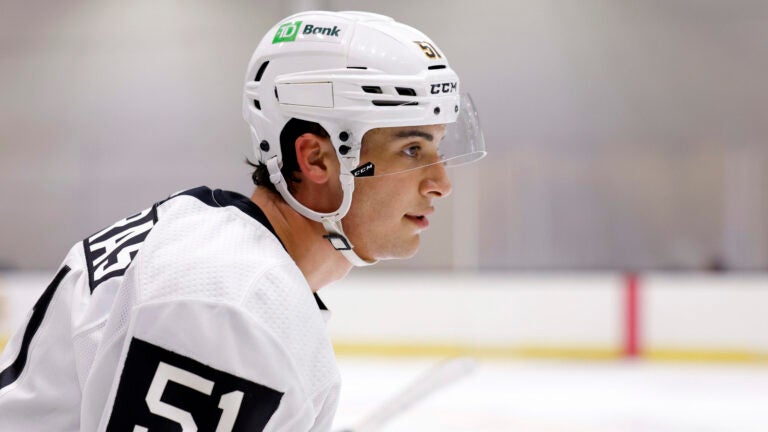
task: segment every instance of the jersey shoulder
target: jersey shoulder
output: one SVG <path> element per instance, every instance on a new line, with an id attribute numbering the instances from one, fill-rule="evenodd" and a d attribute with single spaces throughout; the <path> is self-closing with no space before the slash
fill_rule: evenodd
<path id="1" fill-rule="evenodd" d="M 269 222 L 258 207 L 242 195 L 207 188 L 177 195 L 167 202 L 161 203 L 158 209 L 160 221 L 153 230 L 136 261 L 136 282 L 141 293 L 141 302 L 164 300 L 170 298 L 194 298 L 231 303 L 239 303 L 245 293 L 261 274 L 274 267 L 295 267 L 294 263 L 282 245 Z"/>
<path id="2" fill-rule="evenodd" d="M 267 218 L 259 208 L 247 198 L 239 194 L 201 186 L 176 193 L 140 212 L 120 220 L 83 240 L 82 248 L 88 273 L 88 283 L 91 294 L 99 286 L 110 281 L 120 283 L 127 270 L 132 266 L 137 256 L 152 255 L 143 261 L 151 263 L 158 261 L 158 266 L 167 266 L 166 271 L 175 271 L 174 263 L 185 263 L 186 271 L 203 266 L 209 271 L 218 266 L 224 269 L 244 256 L 239 249 L 254 246 L 252 240 L 264 243 L 257 247 L 272 249 L 274 253 L 264 255 L 262 262 L 272 256 L 284 260 L 287 254 L 280 255 L 280 242 Z"/>

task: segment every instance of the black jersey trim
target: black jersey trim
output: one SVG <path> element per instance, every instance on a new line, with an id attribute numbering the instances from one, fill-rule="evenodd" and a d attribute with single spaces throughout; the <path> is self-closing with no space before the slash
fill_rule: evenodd
<path id="1" fill-rule="evenodd" d="M 212 191 L 211 189 L 205 186 L 198 187 L 183 191 L 173 195 L 166 199 L 156 204 L 160 205 L 176 197 L 185 195 L 194 197 L 205 204 L 212 207 L 220 207 L 213 198 Z"/>
<path id="2" fill-rule="evenodd" d="M 317 293 L 313 293 L 314 298 L 320 310 L 328 311 L 326 310 L 328 310 L 326 306 L 320 298 Z"/>
<path id="3" fill-rule="evenodd" d="M 32 314 L 24 332 L 19 353 L 14 361 L 5 369 L 0 374 L 0 390 L 16 381 L 21 374 L 27 362 L 28 358 L 30 345 L 44 318 L 49 305 L 58 287 L 63 279 L 71 270 L 69 266 L 64 266 L 58 272 L 52 281 L 45 290 L 34 306 Z"/>

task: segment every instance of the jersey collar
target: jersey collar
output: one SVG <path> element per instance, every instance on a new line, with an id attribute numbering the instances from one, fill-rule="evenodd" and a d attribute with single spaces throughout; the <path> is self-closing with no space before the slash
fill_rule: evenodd
<path id="1" fill-rule="evenodd" d="M 285 246 L 279 237 L 263 211 L 253 201 L 241 194 L 235 192 L 216 189 L 211 192 L 211 196 L 213 200 L 219 207 L 230 206 L 234 206 L 260 223 L 274 235 L 285 249 Z M 330 312 L 317 293 L 313 293 L 314 298 L 326 324 L 330 318 Z"/>

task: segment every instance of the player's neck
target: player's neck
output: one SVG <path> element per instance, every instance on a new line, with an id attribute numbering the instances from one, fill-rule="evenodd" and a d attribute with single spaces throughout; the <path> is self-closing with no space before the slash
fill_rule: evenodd
<path id="1" fill-rule="evenodd" d="M 250 199 L 264 212 L 284 246 L 307 280 L 313 292 L 317 291 L 321 288 L 346 276 L 352 266 L 346 258 L 332 247 L 329 241 L 323 237 L 326 232 L 320 223 L 309 220 L 298 213 L 289 206 L 277 195 L 263 188 L 257 188 Z"/>

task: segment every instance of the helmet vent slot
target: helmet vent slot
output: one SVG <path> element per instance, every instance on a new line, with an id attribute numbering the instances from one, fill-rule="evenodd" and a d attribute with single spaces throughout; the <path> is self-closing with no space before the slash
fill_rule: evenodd
<path id="1" fill-rule="evenodd" d="M 379 94 L 383 94 L 382 88 L 378 86 L 362 86 L 363 91 L 367 93 Z"/>
<path id="2" fill-rule="evenodd" d="M 372 103 L 376 106 L 392 107 L 395 106 L 411 106 L 418 105 L 418 102 L 412 101 L 403 101 L 383 100 L 373 100 Z"/>
<path id="3" fill-rule="evenodd" d="M 260 67 L 257 72 L 256 77 L 255 75 L 254 81 L 259 82 L 261 79 L 269 63 L 269 61 L 265 61 Z"/>
<path id="4" fill-rule="evenodd" d="M 446 69 L 446 65 L 433 65 L 428 67 L 428 70 L 435 70 L 442 69 Z"/>
<path id="5" fill-rule="evenodd" d="M 346 68 L 350 69 L 367 70 L 367 67 L 363 66 L 349 66 Z"/>
<path id="6" fill-rule="evenodd" d="M 396 87 L 396 90 L 399 95 L 404 96 L 416 96 L 416 92 L 414 89 L 410 88 Z"/>
<path id="7" fill-rule="evenodd" d="M 261 110 L 260 102 L 258 100 L 254 100 L 254 105 L 256 109 Z"/>

